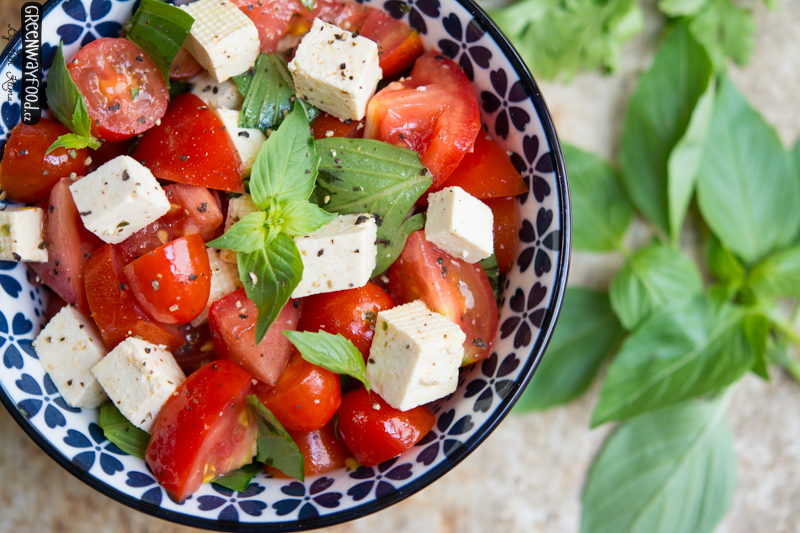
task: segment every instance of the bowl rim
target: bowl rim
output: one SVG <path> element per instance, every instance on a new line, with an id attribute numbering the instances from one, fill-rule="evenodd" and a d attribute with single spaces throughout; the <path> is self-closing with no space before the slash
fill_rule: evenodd
<path id="1" fill-rule="evenodd" d="M 301 531 L 333 526 L 370 515 L 393 505 L 424 489 L 459 464 L 483 442 L 509 413 L 530 381 L 539 365 L 551 338 L 559 316 L 567 284 L 571 255 L 572 230 L 571 225 L 571 205 L 565 160 L 555 126 L 547 105 L 532 74 L 511 42 L 475 0 L 455 0 L 473 16 L 493 39 L 513 67 L 536 110 L 549 145 L 563 208 L 559 214 L 560 228 L 560 250 L 552 297 L 553 304 L 543 319 L 540 334 L 529 351 L 538 353 L 534 360 L 530 357 L 520 373 L 521 382 L 516 382 L 497 408 L 484 424 L 485 431 L 470 438 L 448 462 L 441 463 L 403 488 L 383 498 L 376 499 L 352 509 L 300 521 L 255 523 L 249 522 L 223 522 L 187 515 L 152 505 L 109 487 L 67 459 L 25 419 L 7 395 L 0 393 L 0 401 L 18 425 L 47 455 L 72 475 L 107 497 L 138 511 L 157 518 L 179 524 L 214 531 L 255 532 L 259 533 Z M 8 43 L 0 56 L 0 64 L 4 63 L 22 38 L 18 32 Z M 47 0 L 42 9 L 42 18 L 65 0 Z"/>

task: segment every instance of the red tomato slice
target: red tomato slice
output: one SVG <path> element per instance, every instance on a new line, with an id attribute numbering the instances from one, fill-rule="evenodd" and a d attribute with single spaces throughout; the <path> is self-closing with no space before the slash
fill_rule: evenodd
<path id="1" fill-rule="evenodd" d="M 360 35 L 377 43 L 379 50 L 379 61 L 383 74 L 384 79 L 394 76 L 410 68 L 419 57 L 423 55 L 424 49 L 419 33 L 413 29 L 407 24 L 394 18 L 384 11 L 379 9 L 371 8 L 360 30 Z"/>
<path id="2" fill-rule="evenodd" d="M 515 257 L 516 227 L 515 199 L 511 197 L 487 200 L 483 201 L 492 209 L 493 214 L 494 236 L 494 249 L 500 272 L 504 274 L 510 271 Z"/>
<path id="3" fill-rule="evenodd" d="M 190 324 L 185 324 L 180 326 L 180 330 L 183 335 L 185 343 L 176 351 L 173 352 L 174 358 L 186 375 L 190 374 L 209 363 L 217 360 L 210 329 L 207 323 L 196 328 Z"/>
<path id="4" fill-rule="evenodd" d="M 170 67 L 170 79 L 180 81 L 187 80 L 195 76 L 201 72 L 203 68 L 192 55 L 187 52 L 185 48 L 180 48 L 173 61 Z"/>
<path id="5" fill-rule="evenodd" d="M 37 205 L 45 210 L 44 237 L 48 252 L 48 261 L 44 263 L 28 263 L 40 280 L 67 302 L 74 305 L 83 314 L 88 315 L 90 310 L 84 285 L 84 277 L 87 260 L 93 252 L 104 244 L 97 236 L 85 229 L 68 187 L 73 182 L 68 178 L 63 178 L 53 186 L 48 202 L 43 202 Z"/>
<path id="6" fill-rule="evenodd" d="M 132 157 L 149 168 L 156 178 L 234 192 L 244 192 L 240 157 L 220 118 L 196 96 L 185 92 L 174 99 L 163 118 L 160 125 L 153 128 L 140 139 Z"/>
<path id="7" fill-rule="evenodd" d="M 361 138 L 363 134 L 363 121 L 354 121 L 350 119 L 343 121 L 327 113 L 323 112 L 310 124 L 312 134 L 315 140 L 323 139 L 329 137 Z M 333 132 L 329 136 L 328 132 Z"/>
<path id="8" fill-rule="evenodd" d="M 19 124 L 12 131 L 4 148 L 2 162 L 0 169 L 0 189 L 7 193 L 9 199 L 17 202 L 30 203 L 37 202 L 48 197 L 53 186 L 60 178 L 67 177 L 73 172 L 80 177 L 87 173 L 85 163 L 88 153 L 88 149 L 67 150 L 60 147 L 45 157 L 46 150 L 62 135 L 70 133 L 67 129 L 57 122 L 43 118 L 34 126 Z"/>
<path id="9" fill-rule="evenodd" d="M 253 412 L 245 400 L 251 389 L 251 376 L 230 361 L 221 360 L 206 365 L 190 376 L 164 404 L 155 423 L 145 457 L 147 462 L 160 484 L 176 501 L 181 502 L 199 489 L 201 485 L 251 462 L 256 452 L 257 424 Z"/>
<path id="10" fill-rule="evenodd" d="M 300 7 L 293 15 L 290 23 L 287 29 L 287 33 L 297 36 L 307 33 L 311 27 L 315 18 L 319 18 L 325 22 L 336 24 L 336 17 L 342 12 L 345 7 L 345 3 L 338 0 L 315 0 L 313 11 L 310 11 L 301 4 L 298 3 Z"/>
<path id="11" fill-rule="evenodd" d="M 151 128 L 165 113 L 169 99 L 168 89 L 162 76 L 150 58 L 134 43 L 122 38 L 101 38 L 83 46 L 67 64 L 70 74 L 84 99 L 89 116 L 92 120 L 92 134 L 106 141 L 121 141 L 137 135 Z"/>
<path id="12" fill-rule="evenodd" d="M 149 252 L 125 266 L 124 271 L 134 296 L 142 309 L 156 320 L 166 324 L 185 324 L 197 317 L 204 310 L 209 298 L 211 271 L 205 244 L 200 234 L 193 234 L 172 241 Z"/>
<path id="13" fill-rule="evenodd" d="M 123 269 L 123 258 L 116 245 L 107 244 L 91 254 L 86 264 L 85 282 L 87 299 L 91 312 L 106 345 L 111 349 L 129 336 L 137 336 L 151 343 L 166 345 L 171 352 L 177 351 L 185 342 L 178 327 L 153 322 L 137 304 L 127 282 Z"/>
<path id="14" fill-rule="evenodd" d="M 343 8 L 332 21 L 327 21 L 342 29 L 352 32 L 359 31 L 363 24 L 368 14 L 370 8 L 361 4 L 354 2 L 345 2 Z"/>
<path id="15" fill-rule="evenodd" d="M 363 387 L 344 395 L 338 413 L 338 430 L 345 444 L 360 464 L 370 467 L 397 456 L 418 442 L 433 428 L 435 417 L 423 405 L 404 412 L 393 408 L 376 393 L 367 392 Z"/>
<path id="16" fill-rule="evenodd" d="M 425 239 L 424 230 L 419 230 L 410 236 L 400 256 L 390 269 L 389 280 L 390 291 L 398 304 L 405 304 L 421 298 L 431 309 L 440 313 L 460 326 L 466 335 L 463 365 L 469 364 L 489 356 L 498 327 L 498 310 L 492 289 L 486 274 L 478 264 L 469 264 L 440 250 Z"/>
<path id="17" fill-rule="evenodd" d="M 343 443 L 337 437 L 332 420 L 320 429 L 308 432 L 300 432 L 288 431 L 290 435 L 304 457 L 304 475 L 308 477 L 328 472 L 345 466 L 345 460 L 352 456 Z M 271 466 L 265 466 L 264 470 L 273 477 L 285 479 L 290 477 Z"/>
<path id="18" fill-rule="evenodd" d="M 299 1 L 295 0 L 231 0 L 255 25 L 258 30 L 262 53 L 272 53 L 276 52 L 278 42 L 286 33 L 294 14 L 305 9 Z"/>
<path id="19" fill-rule="evenodd" d="M 294 348 L 290 341 L 280 332 L 284 330 L 295 330 L 300 312 L 300 301 L 290 300 L 282 310 L 260 344 L 255 344 L 255 330 L 257 311 L 255 304 L 247 296 L 243 288 L 224 297 L 212 304 L 209 311 L 209 322 L 216 351 L 218 356 L 232 361 L 266 384 L 275 385 L 289 359 Z"/>
<path id="20" fill-rule="evenodd" d="M 409 79 L 392 83 L 375 95 L 368 104 L 364 137 L 419 151 L 422 163 L 431 171 L 434 188 L 443 184 L 459 164 L 466 153 L 473 150 L 474 142 L 480 128 L 480 119 L 478 103 L 468 79 L 458 65 L 433 50 L 420 57 L 414 65 Z"/>
<path id="21" fill-rule="evenodd" d="M 396 306 L 395 302 L 388 292 L 372 282 L 368 282 L 364 287 L 315 295 L 304 298 L 303 312 L 298 325 L 298 330 L 315 332 L 323 330 L 334 335 L 339 333 L 352 342 L 367 361 L 373 336 L 375 320 L 379 311 L 386 310 Z"/>

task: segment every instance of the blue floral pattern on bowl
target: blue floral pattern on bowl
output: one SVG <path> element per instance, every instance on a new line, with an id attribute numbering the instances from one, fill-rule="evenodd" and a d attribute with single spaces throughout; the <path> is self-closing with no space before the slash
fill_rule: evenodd
<path id="1" fill-rule="evenodd" d="M 554 326 L 566 283 L 569 255 L 569 208 L 565 169 L 552 122 L 536 85 L 511 47 L 482 11 L 469 0 L 363 0 L 409 23 L 420 32 L 426 48 L 437 48 L 464 68 L 477 94 L 484 130 L 505 149 L 531 189 L 517 200 L 517 257 L 512 271 L 504 277 L 500 313 L 500 329 L 490 358 L 461 369 L 458 391 L 431 406 L 437 420 L 434 429 L 409 451 L 376 467 L 337 471 L 309 478 L 303 483 L 257 475 L 245 493 L 236 493 L 211 483 L 183 503 L 174 502 L 158 484 L 144 461 L 129 456 L 105 439 L 98 425 L 98 411 L 69 408 L 36 358 L 31 342 L 44 325 L 46 301 L 24 266 L 0 261 L 0 400 L 26 432 L 57 462 L 83 480 L 109 496 L 139 510 L 169 520 L 212 529 L 246 528 L 261 531 L 285 531 L 327 526 L 375 512 L 418 491 L 448 471 L 478 445 L 508 412 L 536 367 Z M 66 57 L 71 57 L 82 45 L 100 37 L 116 36 L 138 3 L 134 0 L 52 0 L 45 5 L 43 59 L 46 70 L 62 38 Z M 15 84 L 11 99 L 0 104 L 0 150 L 19 119 L 19 83 Z M 0 63 L 2 80 L 21 76 L 19 61 L 9 61 L 9 50 L 21 46 L 18 39 L 7 49 Z"/>

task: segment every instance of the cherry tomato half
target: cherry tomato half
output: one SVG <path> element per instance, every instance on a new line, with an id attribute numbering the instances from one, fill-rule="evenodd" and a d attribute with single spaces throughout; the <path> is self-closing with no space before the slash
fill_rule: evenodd
<path id="1" fill-rule="evenodd" d="M 377 43 L 379 50 L 379 62 L 384 78 L 389 78 L 401 73 L 410 68 L 414 63 L 424 52 L 424 47 L 418 32 L 414 30 L 407 24 L 394 18 L 383 10 L 371 8 L 360 30 L 360 35 Z"/>
<path id="2" fill-rule="evenodd" d="M 190 55 L 184 47 L 180 48 L 173 61 L 170 67 L 170 79 L 179 81 L 188 80 L 201 72 L 203 68 L 191 54 Z"/>
<path id="3" fill-rule="evenodd" d="M 334 428 L 333 420 L 319 429 L 308 432 L 300 432 L 288 431 L 290 435 L 304 457 L 304 473 L 306 477 L 322 474 L 345 466 L 345 460 L 353 455 L 339 439 Z M 271 466 L 265 466 L 264 470 L 275 478 L 289 478 L 285 474 Z"/>

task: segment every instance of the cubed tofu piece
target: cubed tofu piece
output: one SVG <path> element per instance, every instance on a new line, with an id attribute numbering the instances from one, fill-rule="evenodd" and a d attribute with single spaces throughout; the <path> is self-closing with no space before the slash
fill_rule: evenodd
<path id="1" fill-rule="evenodd" d="M 247 193 L 242 195 L 229 200 L 225 226 L 225 231 L 227 231 L 237 222 L 247 215 L 260 209 L 258 207 Z M 226 263 L 237 264 L 236 252 L 231 250 L 223 250 L 219 257 Z"/>
<path id="2" fill-rule="evenodd" d="M 105 357 L 108 351 L 94 322 L 83 315 L 72 306 L 65 306 L 50 320 L 32 344 L 41 363 L 66 403 L 75 408 L 97 408 L 108 400 L 106 393 L 90 370 Z"/>
<path id="3" fill-rule="evenodd" d="M 0 260 L 9 261 L 48 262 L 48 255 L 44 241 L 44 210 L 40 208 L 26 207 L 8 207 L 0 213 Z"/>
<path id="4" fill-rule="evenodd" d="M 361 287 L 368 282 L 376 265 L 377 247 L 375 243 L 377 235 L 377 224 L 371 215 L 352 214 L 339 216 L 329 223 L 308 235 L 295 237 L 294 240 L 300 252 L 304 267 L 301 281 L 292 294 L 291 298 L 299 298 L 311 295 Z"/>
<path id="5" fill-rule="evenodd" d="M 457 388 L 458 372 L 464 353 L 463 343 L 467 337 L 457 324 L 440 314 L 430 310 L 421 300 L 378 312 L 375 331 L 367 365 L 367 376 L 373 389 L 392 407 L 404 411 L 438 399 L 454 392 Z"/>
<path id="6" fill-rule="evenodd" d="M 184 45 L 185 49 L 205 68 L 219 84 L 232 77 L 243 73 L 253 66 L 260 51 L 258 31 L 254 24 L 233 2 L 222 0 L 200 0 L 180 7 L 195 18 L 194 23 Z"/>
<path id="7" fill-rule="evenodd" d="M 360 120 L 365 116 L 367 103 L 374 94 L 382 73 L 379 63 L 377 43 L 363 37 L 355 37 L 349 32 L 315 18 L 311 29 L 298 46 L 295 57 L 288 65 L 294 81 L 297 96 L 326 112 L 343 120 L 349 119 Z"/>
<path id="8" fill-rule="evenodd" d="M 219 84 L 208 72 L 204 71 L 188 81 L 192 84 L 191 92 L 202 100 L 211 108 L 223 108 L 240 110 L 243 102 L 243 98 L 236 84 L 231 80 L 227 80 Z"/>
<path id="9" fill-rule="evenodd" d="M 210 290 L 209 299 L 206 307 L 200 315 L 190 322 L 193 327 L 198 327 L 208 322 L 208 316 L 210 305 L 225 296 L 243 287 L 240 279 L 237 265 L 223 261 L 220 256 L 223 251 L 208 247 L 207 251 L 212 274 L 210 284 Z"/>
<path id="10" fill-rule="evenodd" d="M 239 111 L 223 108 L 219 108 L 215 110 L 221 119 L 239 154 L 242 163 L 243 173 L 243 177 L 249 177 L 254 163 L 261 147 L 267 139 L 265 135 L 259 129 L 251 128 L 241 128 L 238 126 L 240 114 Z"/>
<path id="11" fill-rule="evenodd" d="M 119 156 L 104 164 L 93 172 L 69 186 L 72 196 L 85 227 L 107 243 L 119 243 L 164 215 L 170 210 L 170 203 L 164 191 L 150 171 L 132 158 L 128 156 Z"/>
<path id="12" fill-rule="evenodd" d="M 493 213 L 488 206 L 459 187 L 455 186 L 445 188 L 438 192 L 429 194 L 427 199 L 429 204 L 425 229 L 425 236 L 427 240 L 454 257 L 469 263 L 475 263 L 492 255 L 493 251 Z"/>
<path id="13" fill-rule="evenodd" d="M 155 421 L 163 405 L 185 379 L 185 375 L 170 352 L 160 345 L 155 345 L 135 337 L 129 337 L 116 346 L 107 356 L 92 368 L 92 372 L 111 400 L 125 417 L 132 423 L 144 431 L 150 432 Z"/>

